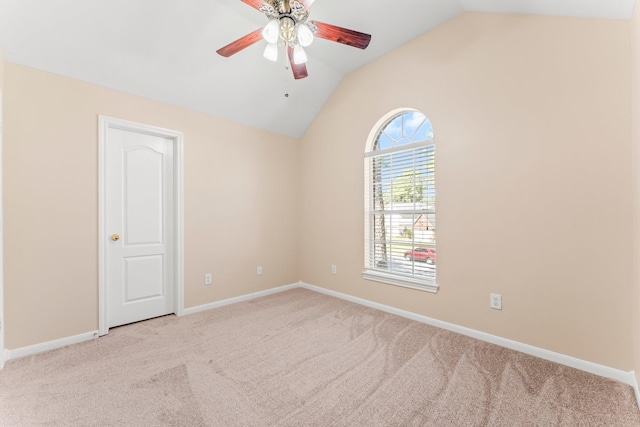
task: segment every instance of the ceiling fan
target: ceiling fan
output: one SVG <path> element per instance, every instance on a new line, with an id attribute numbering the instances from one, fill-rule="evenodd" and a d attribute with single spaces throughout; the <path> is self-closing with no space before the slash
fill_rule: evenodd
<path id="1" fill-rule="evenodd" d="M 243 2 L 265 14 L 269 20 L 268 24 L 263 28 L 258 29 L 219 49 L 217 53 L 225 57 L 229 57 L 254 44 L 264 38 L 268 43 L 263 54 L 266 58 L 276 62 L 278 58 L 278 45 L 285 47 L 295 80 L 309 76 L 306 67 L 307 57 L 303 48 L 312 44 L 314 36 L 358 48 L 365 49 L 370 43 L 371 35 L 316 21 L 308 20 L 310 7 L 314 0 L 240 0 Z"/>

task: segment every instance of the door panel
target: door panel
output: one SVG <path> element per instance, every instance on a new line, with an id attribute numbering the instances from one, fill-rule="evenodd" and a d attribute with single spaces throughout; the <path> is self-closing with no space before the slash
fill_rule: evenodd
<path id="1" fill-rule="evenodd" d="M 124 266 L 123 271 L 124 303 L 138 302 L 142 300 L 163 297 L 164 291 L 162 284 L 164 283 L 163 276 L 163 255 L 153 255 L 151 256 L 140 256 L 123 258 Z"/>
<path id="2" fill-rule="evenodd" d="M 109 236 L 106 254 L 107 319 L 108 327 L 117 326 L 167 314 L 174 312 L 173 253 L 173 140 L 137 132 L 112 128 L 108 130 L 106 175 L 107 207 L 106 229 Z"/>
<path id="3" fill-rule="evenodd" d="M 125 194 L 124 199 L 125 241 L 127 245 L 146 244 L 161 244 L 163 240 L 163 182 L 162 178 L 163 170 L 163 154 L 145 147 L 138 147 L 129 150 L 125 149 L 123 153 L 124 157 L 124 177 L 123 181 Z"/>

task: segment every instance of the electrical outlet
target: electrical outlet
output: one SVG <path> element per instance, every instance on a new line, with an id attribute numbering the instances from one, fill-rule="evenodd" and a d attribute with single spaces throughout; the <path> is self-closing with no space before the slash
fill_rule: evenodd
<path id="1" fill-rule="evenodd" d="M 491 308 L 501 310 L 502 308 L 502 304 L 501 295 L 499 294 L 492 294 L 494 293 L 490 294 L 490 306 Z"/>
<path id="2" fill-rule="evenodd" d="M 331 268 L 331 273 L 334 275 L 338 274 L 337 273 L 337 269 L 336 265 L 332 265 Z"/>
<path id="3" fill-rule="evenodd" d="M 210 273 L 206 273 L 204 277 L 204 284 L 207 285 L 211 285 L 212 283 L 212 274 Z"/>
<path id="4" fill-rule="evenodd" d="M 263 271 L 262 266 L 258 266 L 257 269 L 257 275 L 262 275 L 263 273 Z"/>

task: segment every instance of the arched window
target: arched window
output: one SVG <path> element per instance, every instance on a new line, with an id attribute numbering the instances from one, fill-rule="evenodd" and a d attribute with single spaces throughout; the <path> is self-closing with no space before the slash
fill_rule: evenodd
<path id="1" fill-rule="evenodd" d="M 432 291 L 437 291 L 436 277 L 435 150 L 433 129 L 431 124 L 422 112 L 410 109 L 402 109 L 390 113 L 379 122 L 370 134 L 365 154 L 365 267 L 363 278 Z"/>

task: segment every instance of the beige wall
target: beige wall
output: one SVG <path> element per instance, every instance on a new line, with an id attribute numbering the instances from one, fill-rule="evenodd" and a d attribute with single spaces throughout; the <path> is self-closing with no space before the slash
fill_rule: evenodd
<path id="1" fill-rule="evenodd" d="M 632 141 L 633 199 L 634 205 L 633 212 L 634 216 L 633 227 L 633 291 L 632 295 L 633 307 L 633 327 L 634 361 L 633 366 L 637 380 L 640 384 L 640 8 L 636 5 L 631 23 L 631 34 L 632 94 Z"/>
<path id="2" fill-rule="evenodd" d="M 3 288 L 3 279 L 2 262 L 1 262 L 3 255 L 3 230 L 0 229 L 0 321 L 4 320 L 4 308 L 5 304 Z M 3 106 L 4 80 L 4 61 L 2 49 L 0 49 L 0 106 Z M 0 227 L 1 227 L 2 212 L 3 196 L 2 183 L 0 179 Z M 2 112 L 0 112 L 0 160 L 2 156 L 2 123 L 3 121 Z M 0 330 L 0 351 L 4 352 L 5 345 L 4 334 L 4 330 Z M 0 355 L 0 368 L 4 365 L 5 359 L 4 355 Z M 0 163 L 0 175 L 2 172 L 2 166 Z"/>
<path id="3" fill-rule="evenodd" d="M 631 285 L 632 220 L 630 144 L 630 23 L 625 21 L 483 14 L 464 14 L 348 76 L 323 109 L 300 144 L 301 279 L 306 282 L 619 369 L 632 370 Z M 363 152 L 370 129 L 385 113 L 400 107 L 417 108 L 428 116 L 434 127 L 437 149 L 438 274 L 439 292 L 435 294 L 363 280 Z M 489 292 L 503 295 L 503 311 L 489 309 Z M 331 275 L 330 264 L 337 264 L 338 275 Z"/>
<path id="4" fill-rule="evenodd" d="M 6 348 L 12 349 L 87 332 L 97 329 L 98 148 L 97 139 L 98 114 L 106 115 L 184 132 L 185 307 L 190 307 L 291 283 L 298 282 L 296 191 L 298 146 L 295 140 L 111 90 L 6 62 L 5 73 L 5 116 L 4 161 Z M 214 286 L 203 286 L 203 274 L 213 272 Z M 256 276 L 256 265 L 263 265 L 264 275 Z"/>
<path id="5" fill-rule="evenodd" d="M 4 64 L 3 53 L 1 49 L 0 50 L 0 90 L 4 89 L 3 88 L 4 78 Z"/>
<path id="6" fill-rule="evenodd" d="M 203 115 L 9 63 L 0 68 L 0 86 L 5 79 L 5 114 L 4 157 L 6 347 L 12 349 L 97 329 L 97 114 L 102 114 L 185 132 L 185 299 L 187 308 L 302 280 L 317 285 L 620 369 L 640 371 L 640 337 L 640 317 L 632 314 L 631 294 L 640 295 L 638 275 L 632 283 L 632 207 L 640 219 L 640 189 L 632 199 L 631 130 L 633 124 L 633 146 L 640 149 L 640 122 L 631 120 L 630 23 L 625 21 L 477 14 L 465 14 L 348 76 L 300 142 Z M 427 115 L 434 125 L 437 141 L 439 293 L 432 294 L 363 280 L 363 151 L 368 133 L 381 116 L 398 107 L 417 108 Z M 503 294 L 503 311 L 488 309 L 488 292 Z M 633 20 L 634 71 L 638 69 L 638 13 Z M 637 71 L 633 73 L 635 111 L 640 108 Z M 205 272 L 214 273 L 214 286 L 204 287 L 201 280 Z M 634 157 L 634 174 L 640 170 L 640 155 Z M 257 264 L 264 266 L 264 276 L 254 275 Z M 330 264 L 338 265 L 338 275 L 330 275 Z"/>

